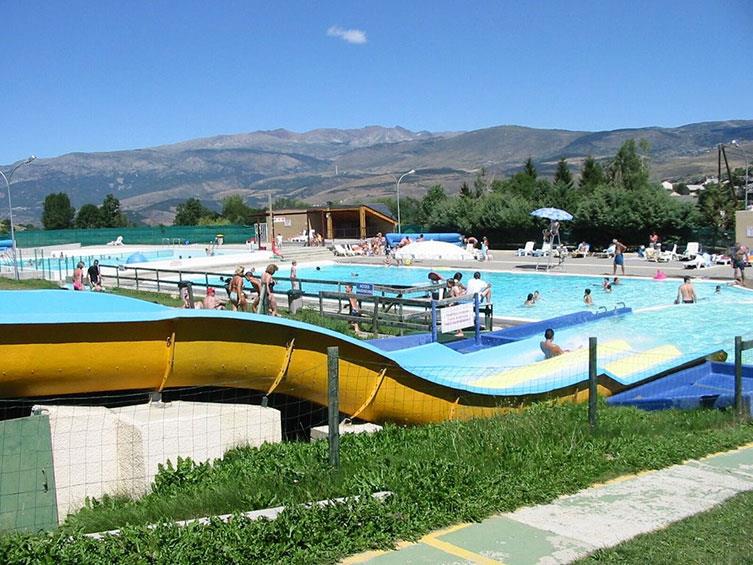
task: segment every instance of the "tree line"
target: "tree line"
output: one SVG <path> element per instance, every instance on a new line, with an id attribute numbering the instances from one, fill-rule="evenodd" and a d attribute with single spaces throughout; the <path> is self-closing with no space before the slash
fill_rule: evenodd
<path id="1" fill-rule="evenodd" d="M 111 194 L 106 195 L 101 205 L 85 204 L 77 211 L 72 205 L 69 196 L 63 192 L 48 194 L 43 203 L 42 226 L 47 230 L 76 228 L 85 229 L 113 227 L 124 227 L 129 225 L 129 221 L 120 208 L 120 201 Z"/>
<path id="2" fill-rule="evenodd" d="M 699 228 L 709 228 L 717 234 L 733 228 L 736 197 L 727 185 L 710 184 L 699 195 L 697 204 L 672 195 L 660 185 L 649 180 L 648 143 L 628 140 L 620 147 L 615 156 L 602 164 L 590 156 L 583 162 L 577 182 L 565 158 L 559 160 L 553 180 L 540 177 L 533 161 L 529 157 L 520 172 L 506 179 L 492 178 L 483 168 L 476 176 L 472 184 L 463 183 L 457 195 L 449 195 L 442 185 L 433 185 L 422 198 L 405 197 L 400 199 L 402 224 L 410 224 L 423 231 L 450 231 L 489 237 L 495 244 L 539 240 L 546 221 L 530 216 L 533 210 L 543 207 L 554 207 L 566 210 L 574 216 L 573 221 L 564 223 L 563 228 L 571 242 L 585 240 L 597 245 L 604 245 L 614 237 L 635 244 L 644 243 L 654 229 L 666 239 L 683 239 Z M 384 202 L 396 211 L 395 199 L 388 199 Z"/>

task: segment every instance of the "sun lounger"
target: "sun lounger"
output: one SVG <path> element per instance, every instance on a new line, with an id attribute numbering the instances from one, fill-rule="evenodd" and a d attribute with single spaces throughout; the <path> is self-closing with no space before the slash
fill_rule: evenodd
<path id="1" fill-rule="evenodd" d="M 584 245 L 579 247 L 571 253 L 572 258 L 579 257 L 587 257 L 590 253 L 590 244 L 586 244 Z"/>
<path id="2" fill-rule="evenodd" d="M 334 254 L 337 256 L 346 256 L 353 255 L 353 253 L 345 249 L 342 245 L 338 244 L 334 244 L 333 249 Z"/>
<path id="3" fill-rule="evenodd" d="M 679 256 L 680 260 L 690 260 L 695 258 L 700 252 L 700 244 L 697 242 L 688 242 L 687 246 L 684 253 Z"/>
<path id="4" fill-rule="evenodd" d="M 601 252 L 597 253 L 594 254 L 595 257 L 604 258 L 613 258 L 615 254 L 615 245 L 610 245 L 607 249 Z"/>
<path id="5" fill-rule="evenodd" d="M 538 249 L 534 250 L 532 254 L 537 257 L 544 256 L 545 256 L 551 253 L 551 243 L 546 242 L 545 241 L 540 249 Z"/>
<path id="6" fill-rule="evenodd" d="M 661 262 L 668 262 L 678 258 L 677 251 L 677 246 L 678 245 L 674 244 L 672 249 L 667 251 L 663 251 L 658 254 L 657 260 Z"/>
<path id="7" fill-rule="evenodd" d="M 524 248 L 519 248 L 516 253 L 517 256 L 523 256 L 534 255 L 535 241 L 527 241 Z"/>
<path id="8" fill-rule="evenodd" d="M 713 263 L 711 257 L 708 253 L 701 254 L 703 255 L 698 255 L 694 258 L 685 263 L 684 267 L 687 269 L 692 269 L 696 268 L 699 269 L 712 267 Z"/>

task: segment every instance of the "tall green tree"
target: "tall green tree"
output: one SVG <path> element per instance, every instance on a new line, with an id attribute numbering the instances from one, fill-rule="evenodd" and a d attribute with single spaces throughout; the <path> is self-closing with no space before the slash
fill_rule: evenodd
<path id="1" fill-rule="evenodd" d="M 419 223 L 424 226 L 428 226 L 430 219 L 436 208 L 446 201 L 448 197 L 442 185 L 438 184 L 429 188 L 429 189 L 420 202 L 418 216 Z"/>
<path id="2" fill-rule="evenodd" d="M 77 212 L 75 220 L 75 227 L 82 229 L 91 229 L 103 227 L 102 215 L 100 210 L 95 204 L 84 204 Z"/>
<path id="3" fill-rule="evenodd" d="M 717 232 L 730 230 L 734 227 L 736 202 L 730 198 L 729 189 L 718 184 L 714 183 L 706 186 L 704 190 L 699 193 L 697 206 L 701 218 L 701 222 L 706 226 L 713 228 Z"/>
<path id="4" fill-rule="evenodd" d="M 591 190 L 600 185 L 605 183 L 606 179 L 603 168 L 593 157 L 589 155 L 584 162 L 579 182 L 579 188 L 587 190 Z"/>
<path id="5" fill-rule="evenodd" d="M 526 161 L 524 165 L 523 174 L 533 179 L 537 179 L 537 172 L 531 157 L 529 157 Z"/>
<path id="6" fill-rule="evenodd" d="M 644 141 L 638 143 L 633 139 L 628 139 L 620 148 L 608 168 L 609 180 L 616 186 L 624 188 L 627 190 L 637 190 L 648 185 L 649 173 L 648 168 L 645 162 L 645 155 L 648 150 L 648 144 Z"/>
<path id="7" fill-rule="evenodd" d="M 232 195 L 223 199 L 222 204 L 222 210 L 221 215 L 232 224 L 245 224 L 250 223 L 250 216 L 253 214 L 254 210 L 246 204 L 240 195 Z M 277 208 L 276 204 L 273 208 Z"/>
<path id="8" fill-rule="evenodd" d="M 126 216 L 122 212 L 120 206 L 120 201 L 112 194 L 108 194 L 104 199 L 100 209 L 103 227 L 125 227 L 128 223 Z"/>
<path id="9" fill-rule="evenodd" d="M 566 188 L 569 189 L 573 187 L 573 178 L 567 162 L 564 158 L 561 158 L 558 163 L 557 169 L 554 176 L 554 183 L 557 184 L 562 185 Z"/>
<path id="10" fill-rule="evenodd" d="M 194 198 L 192 197 L 177 206 L 175 219 L 174 220 L 174 225 L 198 225 L 201 218 L 207 216 L 211 216 L 213 215 L 212 211 L 205 207 L 198 198 Z"/>
<path id="11" fill-rule="evenodd" d="M 72 227 L 75 214 L 75 209 L 71 204 L 69 197 L 65 192 L 48 194 L 45 198 L 43 206 L 42 222 L 45 229 L 49 230 L 56 229 L 66 229 Z"/>
<path id="12" fill-rule="evenodd" d="M 487 192 L 489 191 L 492 182 L 487 175 L 486 169 L 482 167 L 479 173 L 478 172 L 474 181 L 474 189 L 475 197 L 479 198 Z"/>

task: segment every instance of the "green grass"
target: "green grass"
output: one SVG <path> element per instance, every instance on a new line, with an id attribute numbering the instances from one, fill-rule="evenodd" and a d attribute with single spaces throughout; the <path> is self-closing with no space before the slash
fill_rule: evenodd
<path id="1" fill-rule="evenodd" d="M 17 281 L 15 279 L 0 277 L 0 290 L 28 290 L 51 289 L 58 289 L 61 287 L 55 282 L 38 279 L 24 279 Z"/>
<path id="2" fill-rule="evenodd" d="M 610 549 L 599 550 L 590 556 L 577 562 L 582 565 L 594 563 L 613 563 L 642 565 L 646 563 L 659 564 L 732 564 L 753 563 L 753 492 L 745 492 L 708 511 L 675 523 L 660 531 L 639 536 Z"/>
<path id="3" fill-rule="evenodd" d="M 212 464 L 183 463 L 159 472 L 151 493 L 136 501 L 108 499 L 96 503 L 68 518 L 62 530 L 46 536 L 11 535 L 0 539 L 0 561 L 29 560 L 72 561 L 83 555 L 88 563 L 149 558 L 156 562 L 228 561 L 237 555 L 247 562 L 330 562 L 364 549 L 388 547 L 398 539 L 414 539 L 432 530 L 463 521 L 479 520 L 493 513 L 551 501 L 557 497 L 625 473 L 663 467 L 753 441 L 753 424 L 736 425 L 731 415 L 720 411 L 650 412 L 601 406 L 599 432 L 589 433 L 585 406 L 537 405 L 528 410 L 498 418 L 406 428 L 390 426 L 375 435 L 350 435 L 342 437 L 341 466 L 336 472 L 328 466 L 326 441 L 312 444 L 288 443 L 236 449 Z M 149 531 L 144 524 L 180 518 L 250 510 L 283 504 L 294 506 L 274 522 L 251 522 L 241 519 L 225 524 L 179 529 L 169 525 Z M 390 490 L 396 495 L 382 504 L 367 497 L 345 506 L 307 509 L 294 504 L 338 496 L 368 494 L 380 490 Z M 125 537 L 92 543 L 82 538 L 78 532 L 110 529 L 128 524 Z"/>
<path id="4" fill-rule="evenodd" d="M 121 287 L 115 287 L 107 290 L 108 293 L 147 301 L 171 307 L 182 307 L 182 300 L 165 293 L 154 292 L 129 289 Z"/>

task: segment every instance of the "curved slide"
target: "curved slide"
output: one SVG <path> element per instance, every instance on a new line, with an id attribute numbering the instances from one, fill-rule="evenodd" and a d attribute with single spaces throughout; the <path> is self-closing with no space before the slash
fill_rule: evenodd
<path id="1" fill-rule="evenodd" d="M 219 311 L 173 309 L 134 299 L 99 293 L 50 290 L 46 291 L 0 291 L 0 398 L 30 398 L 121 391 L 158 391 L 173 387 L 222 386 L 282 393 L 326 405 L 327 385 L 327 346 L 340 347 L 340 409 L 345 415 L 375 422 L 421 423 L 486 416 L 545 399 L 580 401 L 587 399 L 588 351 L 578 350 L 547 361 L 539 361 L 538 337 L 462 353 L 437 342 L 386 352 L 370 344 L 313 325 L 267 316 Z M 669 345 L 644 353 L 631 351 L 628 343 L 618 340 L 600 345 L 599 392 L 607 396 L 645 381 L 664 369 L 690 360 Z"/>

